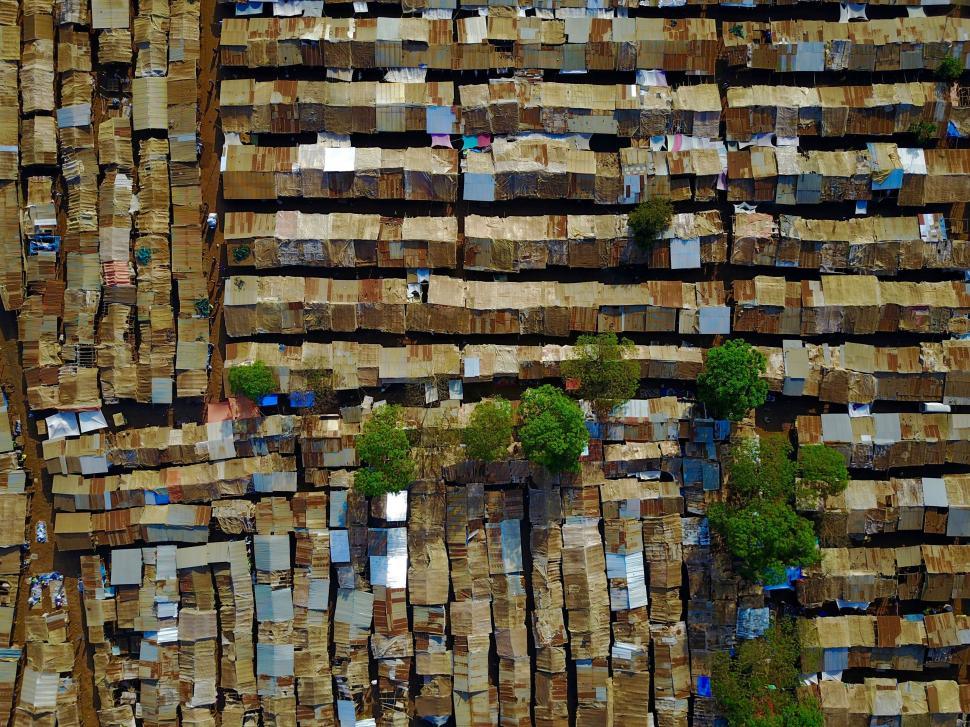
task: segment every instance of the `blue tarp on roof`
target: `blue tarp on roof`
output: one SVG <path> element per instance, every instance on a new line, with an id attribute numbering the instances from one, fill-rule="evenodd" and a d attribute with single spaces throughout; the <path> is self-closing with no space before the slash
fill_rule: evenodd
<path id="1" fill-rule="evenodd" d="M 716 461 L 705 461 L 702 463 L 703 481 L 703 489 L 706 491 L 717 491 L 720 487 L 720 474 L 719 463 Z"/>
<path id="2" fill-rule="evenodd" d="M 634 204 L 639 200 L 641 189 L 641 177 L 638 175 L 624 175 L 624 186 L 625 194 L 618 199 L 618 203 L 623 204 Z"/>
<path id="3" fill-rule="evenodd" d="M 738 610 L 736 631 L 738 638 L 747 639 L 757 638 L 765 633 L 770 625 L 770 609 L 767 607 L 755 609 L 753 608 L 742 608 Z"/>
<path id="4" fill-rule="evenodd" d="M 832 648 L 823 650 L 823 671 L 828 672 L 838 672 L 846 670 L 848 667 L 849 648 L 845 647 L 843 648 Z"/>
<path id="5" fill-rule="evenodd" d="M 712 695 L 711 680 L 709 676 L 699 674 L 697 682 L 697 695 L 703 697 L 711 697 Z"/>
<path id="6" fill-rule="evenodd" d="M 426 131 L 430 134 L 450 134 L 455 126 L 455 114 L 451 106 L 432 106 L 427 108 L 426 125 Z"/>
<path id="7" fill-rule="evenodd" d="M 263 2 L 247 2 L 243 3 L 236 3 L 235 8 L 236 16 L 258 15 L 262 12 L 263 6 Z"/>
<path id="8" fill-rule="evenodd" d="M 678 238 L 670 239 L 670 265 L 671 269 L 693 269 L 700 268 L 701 264 L 701 259 L 700 238 L 694 238 L 684 239 Z"/>
<path id="9" fill-rule="evenodd" d="M 765 591 L 783 590 L 793 590 L 793 582 L 802 578 L 802 572 L 800 567 L 796 566 L 790 566 L 786 568 L 783 580 L 775 584 L 767 585 L 764 588 Z"/>
<path id="10" fill-rule="evenodd" d="M 256 584 L 254 588 L 254 595 L 258 620 L 282 623 L 292 621 L 294 617 L 292 598 L 292 591 L 286 588 L 274 589 L 269 584 Z"/>
<path id="11" fill-rule="evenodd" d="M 886 177 L 880 180 L 875 174 L 872 177 L 872 183 L 871 188 L 874 190 L 896 190 L 901 189 L 904 173 L 902 169 L 895 169 L 890 171 Z"/>
<path id="12" fill-rule="evenodd" d="M 705 335 L 728 334 L 731 330 L 731 319 L 730 308 L 727 306 L 702 306 L 699 310 L 699 333 Z"/>
<path id="13" fill-rule="evenodd" d="M 700 484 L 703 480 L 703 468 L 701 460 L 693 458 L 685 458 L 682 463 L 683 479 L 684 485 Z"/>
<path id="14" fill-rule="evenodd" d="M 315 393 L 311 391 L 298 391 L 289 393 L 289 406 L 296 408 L 304 408 L 313 406 L 315 402 Z"/>
<path id="15" fill-rule="evenodd" d="M 276 677 L 293 676 L 294 672 L 294 646 L 290 644 L 276 644 L 258 643 L 256 647 L 257 675 Z"/>
<path id="16" fill-rule="evenodd" d="M 798 72 L 823 72 L 825 69 L 825 42 L 798 42 L 793 71 Z"/>
<path id="17" fill-rule="evenodd" d="M 491 202 L 495 201 L 495 179 L 493 175 L 482 173 L 466 173 L 464 176 L 464 186 L 463 199 L 470 201 L 484 201 Z"/>

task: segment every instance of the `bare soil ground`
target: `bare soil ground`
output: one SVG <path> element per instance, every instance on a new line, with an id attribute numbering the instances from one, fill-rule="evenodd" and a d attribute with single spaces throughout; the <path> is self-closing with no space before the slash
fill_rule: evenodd
<path id="1" fill-rule="evenodd" d="M 219 14 L 216 0 L 203 0 L 201 7 L 200 63 L 198 79 L 200 124 L 203 149 L 200 161 L 204 210 L 222 215 L 223 206 L 220 190 L 220 160 L 222 144 L 222 133 L 219 118 L 218 80 L 219 58 Z M 208 289 L 213 308 L 213 316 L 210 328 L 210 340 L 213 346 L 212 363 L 206 401 L 217 400 L 222 397 L 222 354 L 225 342 L 222 320 L 222 270 L 225 263 L 221 220 L 214 232 L 207 232 L 203 241 L 204 267 L 208 274 Z"/>

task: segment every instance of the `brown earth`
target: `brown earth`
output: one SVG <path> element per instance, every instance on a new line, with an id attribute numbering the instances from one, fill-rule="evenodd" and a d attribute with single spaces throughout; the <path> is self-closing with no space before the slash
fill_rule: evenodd
<path id="1" fill-rule="evenodd" d="M 210 327 L 210 339 L 213 349 L 206 402 L 222 398 L 222 356 L 225 344 L 222 321 L 222 267 L 225 263 L 221 218 L 223 206 L 220 191 L 220 156 L 222 144 L 222 134 L 219 119 L 218 76 L 219 36 L 219 23 L 216 0 L 202 0 L 201 8 L 200 63 L 198 80 L 201 141 L 203 145 L 202 155 L 200 160 L 204 214 L 216 211 L 220 216 L 220 223 L 214 232 L 206 232 L 203 242 L 204 268 L 207 272 L 209 296 L 213 306 L 213 314 Z"/>

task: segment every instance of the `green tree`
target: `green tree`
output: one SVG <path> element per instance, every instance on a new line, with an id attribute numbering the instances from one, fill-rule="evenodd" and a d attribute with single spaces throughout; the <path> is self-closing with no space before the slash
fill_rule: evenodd
<path id="1" fill-rule="evenodd" d="M 790 458 L 792 447 L 787 437 L 782 434 L 772 433 L 754 437 L 744 437 L 734 442 L 726 458 L 727 471 L 730 477 L 730 491 L 733 502 L 742 504 L 759 497 L 788 502 L 793 499 L 797 466 Z"/>
<path id="2" fill-rule="evenodd" d="M 799 447 L 798 458 L 799 472 L 804 484 L 810 485 L 813 490 L 823 497 L 839 494 L 844 491 L 848 483 L 849 475 L 844 457 L 838 450 L 819 444 Z"/>
<path id="3" fill-rule="evenodd" d="M 615 407 L 623 404 L 636 394 L 640 379 L 640 366 L 638 361 L 632 360 L 635 355 L 635 345 L 628 338 L 618 339 L 615 333 L 609 332 L 596 335 L 579 335 L 572 358 L 561 362 L 560 369 L 563 377 L 579 381 L 578 395 L 583 399 L 590 401 L 597 415 L 603 417 Z"/>
<path id="4" fill-rule="evenodd" d="M 397 492 L 407 488 L 415 476 L 415 464 L 411 457 L 411 447 L 402 422 L 402 412 L 399 406 L 385 405 L 375 409 L 365 422 L 355 444 L 358 458 L 362 466 L 355 474 L 354 486 L 365 495 L 371 497 L 390 492 Z"/>
<path id="5" fill-rule="evenodd" d="M 798 663 L 800 651 L 796 628 L 790 618 L 774 622 L 762 637 L 740 641 L 733 657 L 726 652 L 717 652 L 712 665 L 712 679 L 713 695 L 721 712 L 727 720 L 729 727 L 823 727 L 823 716 L 818 701 L 814 699 L 800 699 L 797 692 L 799 681 Z"/>
<path id="6" fill-rule="evenodd" d="M 228 372 L 228 378 L 231 390 L 237 394 L 241 394 L 256 402 L 266 395 L 274 391 L 277 385 L 273 374 L 270 368 L 260 361 L 231 367 Z"/>
<path id="7" fill-rule="evenodd" d="M 580 470 L 579 459 L 589 439 L 582 411 L 577 403 L 565 395 L 560 389 L 547 384 L 524 391 L 520 412 L 523 422 L 518 432 L 526 458 L 543 466 L 551 472 L 576 472 Z"/>
<path id="8" fill-rule="evenodd" d="M 209 302 L 208 298 L 202 298 L 195 300 L 194 307 L 198 316 L 203 317 L 208 317 L 212 314 L 213 310 L 212 304 Z"/>
<path id="9" fill-rule="evenodd" d="M 654 197 L 639 203 L 629 215 L 628 223 L 636 243 L 642 247 L 646 246 L 657 239 L 670 224 L 673 214 L 673 206 L 667 198 Z"/>
<path id="10" fill-rule="evenodd" d="M 779 583 L 784 576 L 785 567 L 791 565 L 807 566 L 818 562 L 819 556 L 812 522 L 796 513 L 789 503 L 758 498 L 740 507 L 734 508 L 721 503 L 712 504 L 708 512 L 710 526 L 722 537 L 729 552 L 740 561 L 739 571 L 745 578 L 758 583 Z"/>
<path id="11" fill-rule="evenodd" d="M 939 80 L 951 83 L 959 79 L 963 72 L 964 68 L 960 58 L 948 55 L 941 60 L 935 71 L 935 75 Z"/>
<path id="12" fill-rule="evenodd" d="M 926 147 L 930 145 L 936 137 L 937 130 L 937 126 L 932 123 L 924 121 L 916 121 L 909 126 L 908 131 L 914 135 L 917 146 L 922 147 Z"/>
<path id="13" fill-rule="evenodd" d="M 507 400 L 499 397 L 484 400 L 475 407 L 470 418 L 470 424 L 462 431 L 462 440 L 466 448 L 466 455 L 471 459 L 489 462 L 499 459 L 506 455 L 512 436 L 512 406 Z"/>
<path id="14" fill-rule="evenodd" d="M 783 577 L 785 565 L 808 565 L 817 561 L 818 555 L 813 523 L 794 511 L 797 465 L 791 458 L 792 449 L 788 436 L 774 433 L 754 437 L 745 437 L 734 442 L 725 458 L 725 469 L 729 476 L 729 491 L 727 502 L 713 504 L 708 512 L 711 528 L 722 537 L 729 552 L 741 562 L 739 572 L 748 579 L 759 582 L 776 583 Z"/>
<path id="15" fill-rule="evenodd" d="M 699 399 L 712 409 L 715 415 L 735 421 L 743 419 L 751 409 L 761 406 L 767 398 L 768 385 L 761 377 L 767 371 L 767 362 L 764 355 L 742 339 L 732 339 L 724 344 L 710 349 L 707 354 L 704 369 L 697 379 Z"/>

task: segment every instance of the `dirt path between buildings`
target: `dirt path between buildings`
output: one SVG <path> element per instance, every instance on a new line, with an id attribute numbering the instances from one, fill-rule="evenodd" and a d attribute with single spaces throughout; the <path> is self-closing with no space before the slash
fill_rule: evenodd
<path id="1" fill-rule="evenodd" d="M 22 435 L 16 439 L 24 454 L 23 466 L 27 472 L 28 518 L 25 534 L 30 548 L 24 553 L 29 565 L 21 574 L 12 636 L 14 644 L 23 645 L 25 641 L 31 576 L 57 571 L 65 575 L 65 591 L 68 599 L 69 619 L 68 637 L 75 645 L 74 678 L 77 684 L 81 725 L 98 724 L 95 700 L 91 654 L 87 654 L 82 605 L 78 586 L 80 571 L 78 553 L 59 553 L 55 555 L 53 537 L 53 510 L 51 482 L 44 472 L 40 437 L 37 433 L 36 422 L 28 417 L 25 383 L 22 372 L 16 325 L 13 314 L 4 314 L 5 319 L 0 327 L 0 381 L 8 398 L 12 421 L 21 420 Z M 48 539 L 46 543 L 36 543 L 36 524 L 42 521 L 47 525 Z"/>
<path id="2" fill-rule="evenodd" d="M 208 278 L 208 292 L 214 309 L 210 329 L 210 339 L 213 349 L 206 401 L 222 399 L 222 365 L 225 342 L 222 321 L 222 271 L 225 264 L 222 228 L 222 201 L 220 193 L 222 134 L 219 116 L 218 72 L 219 68 L 219 14 L 216 0 L 203 0 L 201 7 L 200 61 L 198 79 L 199 105 L 202 154 L 200 161 L 204 210 L 219 214 L 219 223 L 214 231 L 207 231 L 203 245 L 204 265 Z"/>

